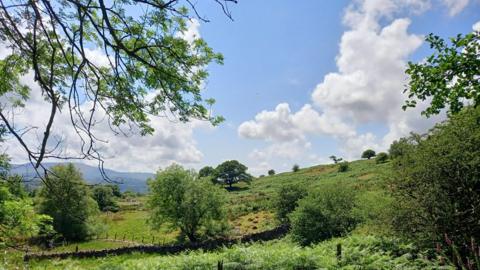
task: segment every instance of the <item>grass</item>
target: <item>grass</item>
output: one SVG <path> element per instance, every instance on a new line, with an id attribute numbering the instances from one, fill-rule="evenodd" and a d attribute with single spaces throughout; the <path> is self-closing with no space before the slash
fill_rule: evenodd
<path id="1" fill-rule="evenodd" d="M 225 269 L 413 269 L 455 269 L 449 266 L 441 266 L 435 261 L 428 260 L 411 245 L 406 245 L 394 239 L 370 236 L 358 235 L 323 242 L 314 246 L 302 248 L 291 242 L 288 238 L 264 243 L 237 245 L 230 248 L 224 248 L 214 252 L 204 252 L 200 251 L 188 252 L 177 255 L 166 256 L 135 254 L 97 259 L 88 259 L 78 260 L 74 259 L 33 262 L 29 265 L 30 269 L 115 269 L 119 270 L 136 269 L 216 269 L 217 262 L 222 261 Z M 337 260 L 336 253 L 338 243 L 342 246 L 342 257 Z"/>

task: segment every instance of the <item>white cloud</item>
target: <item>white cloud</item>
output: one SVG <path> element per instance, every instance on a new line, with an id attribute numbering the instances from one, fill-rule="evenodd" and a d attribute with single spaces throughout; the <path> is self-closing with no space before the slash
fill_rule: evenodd
<path id="1" fill-rule="evenodd" d="M 194 19 L 190 19 L 187 21 L 186 30 L 177 34 L 177 36 L 182 38 L 186 40 L 187 42 L 191 43 L 195 40 L 201 37 L 200 34 L 199 27 L 200 29 L 200 23 L 197 19 L 193 18 Z"/>
<path id="2" fill-rule="evenodd" d="M 469 3 L 469 0 L 442 0 L 443 4 L 448 8 L 448 12 L 450 16 L 454 16 L 458 14 L 466 8 Z"/>
<path id="3" fill-rule="evenodd" d="M 480 32 L 480 21 L 479 21 L 475 23 L 472 27 L 473 30 L 476 31 Z"/>
<path id="4" fill-rule="evenodd" d="M 424 36 L 408 33 L 411 20 L 407 18 L 395 18 L 398 14 L 409 13 L 418 14 L 430 8 L 431 4 L 430 0 L 356 0 L 346 10 L 343 20 L 348 29 L 342 36 L 339 47 L 339 53 L 336 58 L 337 71 L 327 74 L 314 90 L 312 94 L 313 105 L 307 104 L 296 112 L 292 112 L 286 103 L 279 104 L 274 111 L 262 111 L 252 120 L 239 125 L 238 132 L 241 137 L 253 139 L 263 139 L 271 143 L 265 150 L 253 152 L 252 158 L 262 158 L 266 161 L 274 157 L 272 149 L 293 140 L 301 140 L 308 143 L 307 135 L 330 135 L 337 139 L 340 144 L 340 149 L 346 159 L 358 158 L 362 150 L 369 148 L 384 152 L 392 141 L 411 132 L 424 132 L 443 116 L 426 119 L 420 116 L 420 111 L 426 104 L 419 104 L 417 108 L 404 112 L 401 108 L 406 97 L 402 93 L 408 78 L 405 74 L 406 61 L 422 44 Z M 357 130 L 367 124 L 379 124 L 388 127 L 387 133 L 379 136 L 370 132 L 362 133 Z M 307 160 L 312 154 L 305 148 L 303 154 L 298 154 L 296 158 L 302 157 Z"/>

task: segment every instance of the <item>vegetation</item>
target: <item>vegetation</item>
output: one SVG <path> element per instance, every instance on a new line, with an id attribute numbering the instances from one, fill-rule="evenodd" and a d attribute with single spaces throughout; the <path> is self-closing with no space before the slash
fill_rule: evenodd
<path id="1" fill-rule="evenodd" d="M 299 165 L 297 164 L 296 164 L 292 167 L 292 171 L 294 172 L 298 172 L 300 169 Z"/>
<path id="2" fill-rule="evenodd" d="M 375 160 L 377 164 L 382 163 L 383 163 L 387 162 L 389 158 L 388 154 L 384 152 L 379 152 L 381 153 L 378 153 L 375 159 Z"/>
<path id="3" fill-rule="evenodd" d="M 102 185 L 98 185 L 93 188 L 92 192 L 92 196 L 97 203 L 98 206 L 100 210 L 106 212 L 104 211 L 116 212 L 119 210 L 119 206 L 115 200 L 114 189 L 113 191 L 112 186 Z"/>
<path id="4" fill-rule="evenodd" d="M 276 212 L 276 216 L 279 221 L 283 223 L 289 223 L 288 215 L 295 210 L 298 205 L 298 201 L 306 196 L 307 194 L 305 187 L 298 185 L 292 184 L 282 186 L 279 190 L 276 198 L 274 207 Z"/>
<path id="5" fill-rule="evenodd" d="M 302 245 L 307 245 L 331 238 L 345 235 L 354 229 L 358 221 L 353 212 L 355 205 L 355 195 L 352 190 L 344 187 L 331 186 L 327 186 L 322 189 L 315 192 L 311 192 L 308 196 L 299 201 L 298 206 L 295 210 L 289 217 L 291 221 L 291 233 L 293 239 Z"/>
<path id="6" fill-rule="evenodd" d="M 269 170 L 268 171 L 268 175 L 270 176 L 275 175 L 275 170 L 271 169 Z"/>
<path id="7" fill-rule="evenodd" d="M 431 34 L 427 36 L 426 40 L 435 51 L 430 57 L 427 57 L 419 63 L 409 63 L 406 73 L 410 76 L 408 87 L 405 91 L 409 98 L 403 108 L 415 107 L 418 100 L 423 101 L 431 99 L 430 104 L 422 113 L 427 116 L 437 114 L 446 107 L 452 113 L 459 113 L 466 103 L 476 106 L 480 103 L 480 82 L 478 78 L 480 67 L 480 32 L 474 32 L 466 35 L 459 35 L 451 39 L 451 44 L 449 44 L 443 39 L 438 36 Z"/>
<path id="8" fill-rule="evenodd" d="M 199 177 L 213 177 L 215 174 L 215 169 L 213 167 L 209 166 L 205 166 L 199 170 Z"/>
<path id="9" fill-rule="evenodd" d="M 370 158 L 375 157 L 376 153 L 375 151 L 371 149 L 368 149 L 366 150 L 362 153 L 361 158 L 372 159 Z"/>
<path id="10" fill-rule="evenodd" d="M 396 204 L 394 227 L 400 234 L 426 247 L 432 247 L 432 243 L 443 243 L 446 236 L 457 244 L 469 246 L 472 239 L 480 239 L 480 229 L 478 225 L 480 201 L 480 187 L 478 183 L 480 162 L 480 127 L 477 122 L 480 117 L 480 107 L 475 108 L 467 107 L 457 115 L 451 116 L 448 121 L 437 125 L 427 135 L 406 139 L 403 143 L 410 143 L 402 154 L 394 160 L 395 176 L 392 183 Z"/>
<path id="11" fill-rule="evenodd" d="M 335 164 L 336 164 L 343 160 L 343 158 L 337 158 L 336 156 L 332 155 L 333 156 L 328 157 L 333 160 Z"/>
<path id="12" fill-rule="evenodd" d="M 342 161 L 344 162 L 339 163 L 338 168 L 338 172 L 346 172 L 349 168 L 349 163 L 346 161 Z"/>
<path id="13" fill-rule="evenodd" d="M 224 162 L 216 167 L 214 177 L 215 182 L 224 184 L 228 185 L 230 189 L 232 189 L 232 185 L 239 182 L 243 182 L 250 183 L 253 177 L 247 173 L 248 168 L 236 160 L 230 160 Z"/>
<path id="14" fill-rule="evenodd" d="M 71 163 L 67 165 L 57 165 L 51 169 L 52 172 L 46 180 L 40 190 L 38 200 L 38 209 L 40 213 L 47 215 L 53 218 L 53 228 L 65 238 L 69 240 L 80 241 L 86 239 L 94 234 L 94 217 L 98 212 L 98 206 L 91 196 L 90 191 L 82 177 L 81 173 Z"/>
<path id="15" fill-rule="evenodd" d="M 176 228 L 180 229 L 181 233 L 187 237 L 190 241 L 194 242 L 198 240 L 200 228 L 207 233 L 225 230 L 226 215 L 225 217 L 225 196 L 222 191 L 207 181 L 202 181 L 197 179 L 197 175 L 193 172 L 185 169 L 178 165 L 172 165 L 164 170 L 157 172 L 155 179 L 149 181 L 150 195 L 148 205 L 151 210 L 150 222 L 155 229 L 167 222 Z"/>

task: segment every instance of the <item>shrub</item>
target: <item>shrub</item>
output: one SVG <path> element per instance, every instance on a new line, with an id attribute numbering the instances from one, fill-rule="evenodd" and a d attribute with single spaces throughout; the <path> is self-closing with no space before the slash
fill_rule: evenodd
<path id="1" fill-rule="evenodd" d="M 289 217 L 291 221 L 291 231 L 293 239 L 302 245 L 307 245 L 334 237 L 342 236 L 354 229 L 358 221 L 353 212 L 355 204 L 355 193 L 350 189 L 338 186 L 328 186 L 323 189 L 316 192 L 311 193 L 306 197 L 299 201 L 298 206 L 295 210 Z"/>
<path id="2" fill-rule="evenodd" d="M 199 177 L 206 177 L 213 176 L 215 172 L 215 169 L 213 167 L 209 166 L 206 166 L 202 168 L 199 171 Z"/>
<path id="3" fill-rule="evenodd" d="M 349 167 L 349 163 L 346 161 L 342 161 L 344 162 L 339 163 L 338 172 L 344 172 L 348 171 Z"/>
<path id="4" fill-rule="evenodd" d="M 478 222 L 480 218 L 480 187 L 479 183 L 480 175 L 480 129 L 479 121 L 480 117 L 480 107 L 475 108 L 467 108 L 457 115 L 450 117 L 447 121 L 437 125 L 426 135 L 419 138 L 411 137 L 405 140 L 407 144 L 402 155 L 396 158 L 393 162 L 395 177 L 392 183 L 392 189 L 396 204 L 396 209 L 393 224 L 398 233 L 430 248 L 434 242 L 443 242 L 444 234 L 460 246 L 470 243 L 470 237 L 480 241 L 480 227 Z"/>
<path id="5" fill-rule="evenodd" d="M 218 228 L 225 228 L 226 216 L 224 211 L 226 202 L 224 193 L 225 191 L 207 181 L 198 180 L 194 172 L 185 169 L 178 165 L 173 165 L 157 173 L 154 180 L 149 180 L 150 197 L 148 202 L 151 212 L 149 222 L 154 229 L 165 223 L 169 223 L 180 230 L 182 235 L 187 236 L 191 242 L 197 241 L 201 229 L 208 232 L 212 232 Z"/>
<path id="6" fill-rule="evenodd" d="M 294 172 L 298 172 L 300 169 L 299 165 L 297 164 L 296 164 L 292 167 L 292 171 Z"/>
<path id="7" fill-rule="evenodd" d="M 51 168 L 52 172 L 45 181 L 46 183 L 40 189 L 38 201 L 39 212 L 47 215 L 53 217 L 53 226 L 55 230 L 63 235 L 66 239 L 79 241 L 84 240 L 89 237 L 94 233 L 94 225 L 93 218 L 98 212 L 98 206 L 91 196 L 90 191 L 80 173 L 72 163 L 67 165 L 58 165 Z"/>
<path id="8" fill-rule="evenodd" d="M 283 186 L 279 189 L 274 203 L 274 207 L 276 212 L 276 216 L 279 221 L 283 223 L 289 223 L 288 215 L 295 210 L 298 205 L 298 201 L 306 196 L 307 192 L 305 188 L 302 186 L 291 184 Z"/>
<path id="9" fill-rule="evenodd" d="M 388 158 L 389 158 L 388 154 L 384 152 L 379 152 L 381 153 L 378 153 L 375 159 L 376 163 L 379 164 L 387 162 Z"/>
<path id="10" fill-rule="evenodd" d="M 103 185 L 98 185 L 93 188 L 92 196 L 95 201 L 96 201 L 98 206 L 100 210 L 105 212 L 108 211 L 112 212 L 116 212 L 120 209 L 117 203 L 114 198 L 114 190 L 112 190 L 111 186 Z"/>
<path id="11" fill-rule="evenodd" d="M 370 159 L 376 155 L 375 151 L 371 149 L 368 149 L 366 150 L 362 153 L 361 158 L 365 158 Z"/>
<path id="12" fill-rule="evenodd" d="M 271 169 L 268 171 L 268 175 L 270 176 L 275 175 L 275 170 Z"/>

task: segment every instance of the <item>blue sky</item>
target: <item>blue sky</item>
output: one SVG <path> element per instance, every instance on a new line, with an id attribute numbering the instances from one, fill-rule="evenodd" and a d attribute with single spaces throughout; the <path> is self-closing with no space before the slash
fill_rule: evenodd
<path id="1" fill-rule="evenodd" d="M 237 5 L 229 5 L 234 21 L 229 20 L 214 1 L 199 1 L 197 8 L 210 22 L 190 21 L 187 32 L 182 34 L 186 39 L 200 36 L 216 51 L 225 55 L 224 65 L 212 65 L 208 67 L 210 75 L 205 84 L 204 96 L 216 98 L 214 112 L 227 118 L 224 123 L 214 128 L 203 122 L 194 121 L 186 124 L 173 123 L 163 118 L 152 118 L 152 124 L 156 131 L 153 136 L 134 136 L 130 137 L 114 136 L 106 125 L 97 127 L 96 135 L 107 142 L 101 148 L 106 160 L 105 167 L 122 171 L 154 171 L 175 162 L 197 170 L 206 165 L 214 166 L 226 160 L 236 159 L 248 166 L 250 172 L 256 175 L 263 174 L 272 168 L 279 172 L 290 170 L 294 163 L 304 166 L 330 162 L 329 155 L 335 155 L 350 160 L 358 159 L 364 149 L 371 148 L 377 151 L 386 151 L 393 140 L 408 135 L 410 131 L 423 132 L 442 119 L 443 115 L 427 119 L 419 115 L 426 104 L 420 104 L 419 108 L 402 112 L 401 107 L 405 98 L 402 93 L 408 79 L 404 72 L 408 60 L 420 61 L 431 52 L 423 40 L 425 34 L 434 33 L 446 38 L 480 28 L 480 0 L 354 0 L 330 1 L 308 0 L 297 1 L 275 0 L 239 0 Z M 45 102 L 33 80 L 32 74 L 28 74 L 23 81 L 32 87 L 32 95 L 22 114 L 16 118 L 16 122 L 42 126 L 46 118 Z M 63 128 L 71 124 L 66 113 L 56 118 L 54 134 L 64 139 L 70 149 L 79 145 L 72 138 L 76 134 Z M 6 143 L 6 150 L 12 157 L 13 162 L 26 162 L 25 153 L 13 139 Z M 86 53 L 101 65 L 108 60 L 99 49 L 91 48 Z M 0 57 L 6 53 L 0 43 Z M 32 133 L 33 143 L 40 138 Z"/>
<path id="2" fill-rule="evenodd" d="M 239 126 L 244 122 L 254 119 L 257 114 L 264 110 L 273 111 L 279 103 L 288 103 L 292 113 L 300 110 L 305 104 L 312 103 L 312 94 L 317 84 L 322 82 L 326 74 L 338 71 L 336 60 L 339 54 L 339 44 L 345 31 L 352 30 L 343 21 L 347 8 L 352 5 L 352 1 L 240 1 L 238 5 L 231 5 L 234 21 L 230 21 L 213 5 L 207 5 L 201 10 L 211 22 L 200 24 L 199 33 L 215 50 L 224 54 L 226 63 L 222 66 L 211 66 L 209 78 L 205 94 L 216 99 L 215 112 L 226 117 L 227 121 L 213 131 L 198 130 L 194 132 L 194 138 L 204 156 L 200 165 L 214 165 L 226 159 L 238 159 L 248 164 L 258 175 L 264 168 L 271 167 L 280 171 L 290 169 L 294 162 L 305 166 L 320 162 L 328 162 L 327 157 L 333 154 L 353 159 L 358 158 L 364 146 L 359 146 L 358 151 L 341 151 L 343 141 L 327 134 L 318 133 L 306 135 L 311 146 L 296 156 L 280 159 L 273 157 L 258 161 L 251 157 L 252 150 L 268 147 L 276 139 L 254 138 L 246 138 L 239 135 Z M 473 24 L 480 20 L 480 3 L 472 1 L 455 14 L 450 14 L 451 8 L 441 1 L 429 1 L 430 6 L 420 13 L 417 6 L 398 6 L 398 10 L 379 19 L 380 27 L 386 27 L 396 19 L 405 18 L 411 20 L 407 33 L 417 35 L 424 35 L 432 32 L 443 37 L 448 37 L 472 31 Z M 389 132 L 388 121 L 373 119 L 356 124 L 356 129 L 360 134 L 371 133 L 380 139 Z M 431 52 L 426 44 L 421 44 L 418 48 L 410 50 L 405 60 L 419 61 Z M 429 127 L 435 120 L 426 121 L 420 125 L 412 126 L 412 130 L 419 131 Z M 376 144 L 378 151 L 385 150 L 386 145 Z M 318 159 L 309 159 L 305 157 L 315 153 Z M 369 1 L 357 1 L 357 7 Z M 364 57 L 359 49 L 358 58 Z M 403 85 L 399 85 L 398 90 L 403 90 Z M 259 166 L 260 162 L 265 162 L 264 166 Z M 399 42 L 398 49 L 404 45 Z M 323 109 L 317 106 L 319 112 Z"/>

